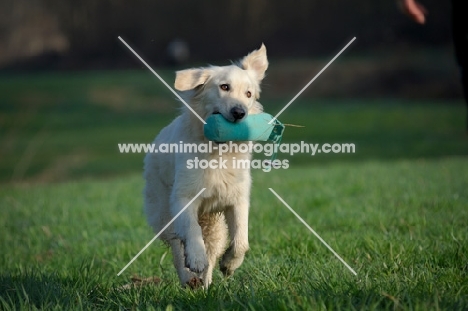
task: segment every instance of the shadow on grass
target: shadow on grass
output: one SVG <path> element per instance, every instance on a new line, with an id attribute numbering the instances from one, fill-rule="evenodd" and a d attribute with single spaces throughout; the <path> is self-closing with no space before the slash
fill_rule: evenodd
<path id="1" fill-rule="evenodd" d="M 195 291 L 179 288 L 178 284 L 163 282 L 160 286 L 152 285 L 120 291 L 115 284 L 99 282 L 99 274 L 88 275 L 84 273 L 70 277 L 62 277 L 56 273 L 48 274 L 31 271 L 17 275 L 7 273 L 0 275 L 0 307 L 4 310 L 29 309 L 34 308 L 50 310 L 51 309 L 144 309 L 213 310 L 227 309 L 232 310 L 311 310 L 337 309 L 380 310 L 422 308 L 463 309 L 464 305 L 463 298 L 456 301 L 443 298 L 436 292 L 412 292 L 400 293 L 398 298 L 379 290 L 379 288 L 363 288 L 354 282 L 347 282 L 339 288 L 333 288 L 328 284 L 316 281 L 309 283 L 288 285 L 284 288 L 270 290 L 263 285 L 250 282 L 246 278 L 224 281 L 211 287 L 208 291 L 200 290 Z"/>
<path id="2" fill-rule="evenodd" d="M 83 264 L 66 276 L 54 272 L 50 273 L 41 272 L 39 268 L 33 268 L 26 270 L 0 274 L 0 309 L 5 310 L 29 309 L 34 308 L 47 310 L 52 309 L 72 309 L 78 306 L 81 308 L 94 308 L 99 307 L 99 297 L 101 297 L 103 288 L 102 273 L 96 273 L 92 268 L 92 264 L 87 266 Z"/>
<path id="3" fill-rule="evenodd" d="M 75 304 L 72 292 L 67 285 L 70 282 L 65 281 L 57 275 L 50 275 L 40 274 L 31 271 L 18 276 L 7 274 L 0 275 L 0 289 L 1 305 L 4 310 L 12 309 L 16 309 L 17 307 L 26 308 L 34 307 L 40 309 L 46 309 L 59 305 L 65 308 L 71 307 Z"/>

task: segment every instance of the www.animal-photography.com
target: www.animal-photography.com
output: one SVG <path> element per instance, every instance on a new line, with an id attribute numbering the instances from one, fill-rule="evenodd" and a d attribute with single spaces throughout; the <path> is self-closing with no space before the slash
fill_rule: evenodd
<path id="1" fill-rule="evenodd" d="M 468 26 L 461 0 L 316 1 L 171 1 L 100 1 L 0 0 L 0 157 L 0 310 L 468 310 Z"/>

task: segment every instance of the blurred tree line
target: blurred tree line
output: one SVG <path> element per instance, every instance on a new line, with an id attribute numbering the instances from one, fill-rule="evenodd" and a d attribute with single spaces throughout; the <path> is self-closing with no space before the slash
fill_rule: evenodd
<path id="1" fill-rule="evenodd" d="M 400 45 L 421 45 L 430 47 L 446 45 L 450 42 L 450 1 L 430 0 L 421 0 L 430 12 L 427 25 L 420 26 L 413 23 L 400 13 L 394 0 L 377 1 L 373 0 L 296 0 L 292 1 L 236 0 L 223 1 L 213 0 L 188 1 L 178 0 L 169 1 L 153 0 L 128 1 L 122 0 L 0 0 L 2 11 L 0 15 L 0 66 L 5 67 L 13 66 L 38 67 L 79 69 L 84 68 L 112 68 L 138 65 L 116 37 L 121 36 L 154 65 L 163 65 L 167 63 L 166 49 L 169 43 L 175 39 L 185 40 L 190 48 L 191 62 L 236 58 L 264 42 L 268 48 L 270 57 L 304 57 L 324 55 L 336 51 L 354 36 L 358 38 L 356 49 L 364 50 L 375 49 L 388 49 Z"/>

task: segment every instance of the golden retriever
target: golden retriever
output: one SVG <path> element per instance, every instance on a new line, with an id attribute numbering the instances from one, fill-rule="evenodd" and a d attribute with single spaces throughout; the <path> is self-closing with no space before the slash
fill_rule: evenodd
<path id="1" fill-rule="evenodd" d="M 208 287 L 212 280 L 212 271 L 221 255 L 220 270 L 227 276 L 232 274 L 242 264 L 246 252 L 249 248 L 248 237 L 248 219 L 251 181 L 250 168 L 236 168 L 232 166 L 232 158 L 251 160 L 251 153 L 224 153 L 221 158 L 226 161 L 227 168 L 207 169 L 187 168 L 187 161 L 194 158 L 210 160 L 214 159 L 219 160 L 218 152 L 204 153 L 197 151 L 189 153 L 148 153 L 145 158 L 144 174 L 146 181 L 144 193 L 147 221 L 157 233 L 203 189 L 207 188 L 159 237 L 171 246 L 174 262 L 181 284 L 193 288 L 201 286 Z M 242 122 L 248 115 L 262 112 L 262 106 L 258 101 L 260 93 L 260 83 L 264 77 L 268 64 L 265 45 L 262 45 L 260 49 L 253 51 L 237 63 L 227 66 L 214 66 L 184 70 L 176 72 L 175 87 L 184 99 L 201 118 L 206 119 L 211 115 L 219 113 L 230 122 Z M 187 107 L 183 107 L 182 113 L 158 134 L 154 141 L 155 145 L 176 143 L 207 144 L 203 131 L 203 123 Z"/>

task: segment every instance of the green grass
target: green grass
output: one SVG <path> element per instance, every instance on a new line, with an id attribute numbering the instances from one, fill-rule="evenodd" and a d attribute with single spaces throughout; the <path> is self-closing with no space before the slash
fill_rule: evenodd
<path id="1" fill-rule="evenodd" d="M 435 160 L 370 161 L 363 163 L 346 163 L 268 172 L 255 171 L 249 232 L 251 248 L 244 263 L 231 279 L 223 279 L 218 271 L 215 275 L 213 285 L 207 292 L 186 290 L 179 287 L 167 248 L 158 242 L 143 253 L 119 278 L 115 274 L 153 237 L 142 213 L 142 180 L 139 175 L 107 181 L 83 181 L 54 185 L 8 186 L 0 190 L 0 205 L 2 210 L 0 243 L 2 250 L 0 257 L 0 308 L 5 310 L 18 309 L 176 309 L 181 310 L 216 309 L 287 310 L 353 309 L 464 310 L 468 309 L 468 192 L 468 159 L 455 157 Z M 269 186 L 279 193 L 359 274 L 355 277 L 268 191 Z M 157 275 L 163 279 L 161 285 L 121 291 L 116 288 L 127 282 L 132 274 L 143 276 Z"/>
<path id="2" fill-rule="evenodd" d="M 55 73 L 0 75 L 0 310 L 139 309 L 181 310 L 214 309 L 289 310 L 351 309 L 362 310 L 468 310 L 468 304 L 468 178 L 468 147 L 465 126 L 466 108 L 460 100 L 414 101 L 398 99 L 321 99 L 312 97 L 313 89 L 302 95 L 280 118 L 282 122 L 307 126 L 303 128 L 288 127 L 282 142 L 335 143 L 356 143 L 356 154 L 300 155 L 289 157 L 291 168 L 267 173 L 255 170 L 249 233 L 251 248 L 244 263 L 231 279 L 223 279 L 218 271 L 210 291 L 193 291 L 180 288 L 167 247 L 157 242 L 139 257 L 120 277 L 115 276 L 153 236 L 142 212 L 142 154 L 118 154 L 117 142 L 151 142 L 157 132 L 176 115 L 178 105 L 167 90 L 146 70 L 122 72 Z M 356 278 L 268 191 L 269 186 L 279 193 L 359 274 Z M 122 291 L 118 289 L 134 274 L 146 277 L 155 275 L 163 278 L 160 285 Z M 291 98 L 272 98 L 266 86 L 262 99 L 267 112 L 275 114 Z M 173 80 L 173 72 L 160 71 L 166 80 Z"/>
<path id="3" fill-rule="evenodd" d="M 17 182 L 54 182 L 80 178 L 119 176 L 141 170 L 142 154 L 118 154 L 117 143 L 150 143 L 157 133 L 177 115 L 179 104 L 173 99 L 173 95 L 147 70 L 133 71 L 0 75 L 0 183 Z M 283 142 L 305 141 L 309 143 L 321 143 L 350 142 L 356 144 L 356 154 L 307 156 L 298 154 L 290 159 L 294 165 L 322 164 L 337 161 L 359 161 L 371 159 L 408 159 L 462 155 L 468 155 L 468 148 L 465 121 L 466 109 L 461 100 L 415 101 L 396 99 L 373 99 L 353 100 L 313 98 L 314 86 L 280 116 L 281 122 L 302 125 L 306 128 L 287 127 Z M 274 114 L 286 104 L 298 89 L 290 90 L 290 95 L 281 99 L 268 97 L 270 85 L 263 91 L 262 102 L 267 112 Z M 173 80 L 173 72 L 161 71 L 162 76 L 168 81 Z"/>
<path id="4" fill-rule="evenodd" d="M 144 185 L 140 176 L 104 181 L 87 181 L 53 185 L 31 186 L 9 186 L 0 190 L 0 204 L 2 208 L 0 244 L 2 248 L 0 259 L 0 304 L 4 310 L 20 308 L 65 309 L 165 309 L 170 305 L 179 310 L 214 309 L 220 308 L 265 310 L 280 309 L 402 309 L 423 310 L 439 308 L 461 310 L 468 308 L 468 209 L 468 179 L 468 161 L 464 158 L 452 158 L 444 160 L 380 162 L 328 165 L 319 167 L 284 170 L 267 173 L 255 171 L 249 231 L 251 248 L 244 263 L 231 279 L 223 279 L 218 271 L 209 292 L 184 290 L 179 287 L 169 253 L 164 257 L 167 248 L 158 242 L 141 255 L 119 278 L 115 275 L 153 236 L 143 217 L 141 189 Z M 279 193 L 359 274 L 355 277 L 268 191 L 269 186 Z M 163 280 L 161 285 L 118 292 L 117 287 L 127 282 L 132 274 L 143 276 L 159 275 Z"/>

